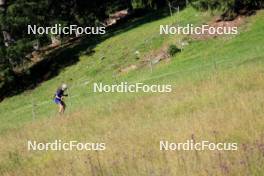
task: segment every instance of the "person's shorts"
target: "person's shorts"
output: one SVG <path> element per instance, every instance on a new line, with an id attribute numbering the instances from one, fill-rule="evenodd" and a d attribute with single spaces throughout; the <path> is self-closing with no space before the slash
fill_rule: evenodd
<path id="1" fill-rule="evenodd" d="M 62 100 L 55 98 L 54 101 L 57 105 L 58 104 L 63 105 L 63 104 Z"/>

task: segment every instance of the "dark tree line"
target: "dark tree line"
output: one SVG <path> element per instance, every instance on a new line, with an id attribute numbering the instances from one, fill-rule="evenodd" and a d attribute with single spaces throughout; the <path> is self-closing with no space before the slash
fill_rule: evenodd
<path id="1" fill-rule="evenodd" d="M 97 26 L 111 13 L 123 9 L 132 9 L 133 4 L 139 4 L 143 8 L 157 8 L 166 4 L 166 0 L 92 0 L 17 0 L 0 0 L 0 48 L 1 46 L 0 55 L 0 59 L 6 61 L 3 63 L 9 63 L 8 66 L 15 66 L 20 64 L 23 62 L 25 55 L 32 51 L 32 47 L 36 41 L 40 41 L 44 45 L 50 42 L 50 36 L 42 35 L 27 35 L 27 25 L 30 24 L 40 26 L 52 26 L 55 24 L 60 24 L 64 25 L 75 24 L 81 26 Z"/>
<path id="2" fill-rule="evenodd" d="M 14 68 L 21 67 L 26 60 L 26 56 L 34 50 L 33 47 L 36 41 L 42 45 L 46 45 L 51 42 L 51 36 L 47 35 L 27 35 L 27 25 L 30 24 L 40 26 L 52 26 L 55 24 L 60 24 L 64 25 L 75 24 L 81 26 L 97 26 L 102 21 L 111 13 L 117 10 L 132 8 L 132 4 L 131 0 L 37 0 L 0 0 L 0 99 L 5 96 L 6 93 L 14 87 L 14 81 L 15 75 Z"/>

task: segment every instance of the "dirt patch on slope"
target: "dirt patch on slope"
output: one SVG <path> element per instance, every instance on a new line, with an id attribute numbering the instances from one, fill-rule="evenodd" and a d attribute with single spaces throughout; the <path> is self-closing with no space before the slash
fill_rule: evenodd
<path id="1" fill-rule="evenodd" d="M 152 65 L 158 64 L 160 62 L 164 60 L 169 60 L 170 57 L 167 51 L 168 50 L 167 47 L 163 47 L 159 49 L 146 54 L 141 57 L 138 57 L 139 61 L 137 64 L 133 64 L 123 68 L 121 68 L 117 71 L 120 73 L 127 73 L 133 70 L 147 66 Z"/>
<path id="2" fill-rule="evenodd" d="M 216 29 L 220 27 L 231 28 L 237 28 L 241 26 L 241 25 L 245 23 L 245 16 L 239 16 L 233 20 L 229 21 L 224 21 L 219 17 L 218 17 L 212 20 L 214 21 L 207 23 L 208 27 L 212 27 Z M 224 36 L 227 34 L 211 34 L 207 31 L 203 34 L 197 34 L 191 35 L 191 38 L 194 39 L 201 40 L 205 40 L 210 38 L 214 38 L 220 36 Z"/>

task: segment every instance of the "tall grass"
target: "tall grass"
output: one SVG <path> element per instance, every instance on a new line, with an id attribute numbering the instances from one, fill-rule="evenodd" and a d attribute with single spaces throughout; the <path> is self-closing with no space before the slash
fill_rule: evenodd
<path id="1" fill-rule="evenodd" d="M 31 103 L 28 99 L 29 95 L 25 94 L 8 99 L 1 106 L 1 126 L 2 132 L 0 140 L 0 175 L 15 175 L 25 176 L 32 175 L 114 175 L 187 175 L 261 175 L 264 171 L 264 126 L 263 119 L 264 97 L 263 40 L 263 22 L 264 14 L 262 10 L 255 16 L 249 17 L 247 25 L 240 35 L 230 39 L 222 38 L 205 41 L 194 42 L 181 53 L 176 55 L 169 63 L 161 63 L 155 67 L 152 73 L 147 67 L 118 77 L 118 81 L 125 80 L 133 82 L 139 80 L 149 84 L 173 84 L 173 92 L 161 94 L 91 94 L 91 88 L 82 84 L 85 79 L 96 81 L 113 82 L 112 73 L 116 70 L 106 67 L 112 62 L 122 62 L 123 51 L 125 46 L 133 48 L 140 47 L 143 41 L 142 36 L 148 37 L 156 34 L 157 25 L 169 22 L 169 17 L 154 22 L 145 24 L 137 28 L 109 39 L 99 45 L 96 49 L 96 54 L 91 57 L 83 56 L 78 64 L 65 69 L 59 76 L 43 84 L 31 93 L 38 101 L 45 101 L 52 90 L 56 88 L 58 82 L 74 78 L 71 84 L 78 85 L 70 93 L 77 96 L 68 100 L 69 110 L 63 117 L 56 115 L 51 103 L 37 108 L 35 121 L 31 119 L 31 110 L 15 111 L 18 106 Z M 106 151 L 95 152 L 73 151 L 68 152 L 48 151 L 28 152 L 26 144 L 28 139 L 43 142 L 49 142 L 59 138 L 64 141 L 75 140 L 83 142 L 106 142 Z M 191 139 L 198 141 L 207 140 L 213 142 L 235 142 L 239 144 L 238 151 L 159 151 L 159 140 L 167 140 L 173 142 L 184 142 Z M 195 19 L 197 23 L 202 22 L 203 15 L 191 9 L 182 12 L 183 17 L 187 14 L 198 14 Z M 164 41 L 157 45 L 162 46 L 176 41 L 175 36 L 164 36 Z M 110 60 L 106 63 L 96 60 L 102 52 Z M 100 70 L 92 78 L 90 74 L 95 72 L 90 70 Z M 107 50 L 108 46 L 112 46 L 112 50 Z"/>

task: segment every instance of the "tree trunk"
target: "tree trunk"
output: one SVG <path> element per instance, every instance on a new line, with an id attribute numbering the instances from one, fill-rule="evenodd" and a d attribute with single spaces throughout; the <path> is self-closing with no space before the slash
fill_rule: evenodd
<path id="1" fill-rule="evenodd" d="M 54 47 L 61 45 L 61 40 L 59 36 L 53 36 L 52 34 L 51 39 L 53 48 Z"/>
<path id="2" fill-rule="evenodd" d="M 8 47 L 11 42 L 12 41 L 11 36 L 8 32 L 4 31 L 3 30 L 3 35 L 5 46 Z"/>
<path id="3" fill-rule="evenodd" d="M 0 0 L 0 6 L 4 6 L 6 2 L 6 0 Z"/>

